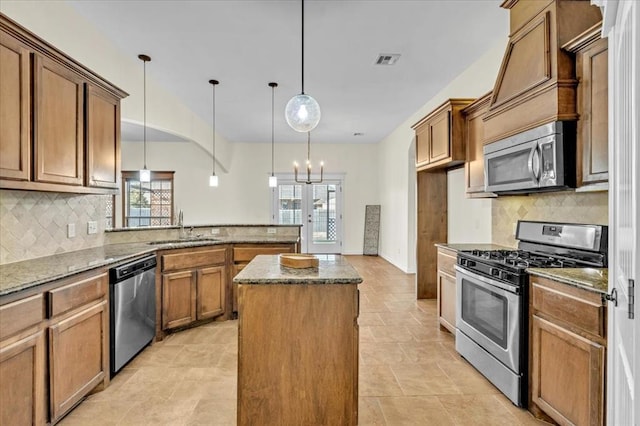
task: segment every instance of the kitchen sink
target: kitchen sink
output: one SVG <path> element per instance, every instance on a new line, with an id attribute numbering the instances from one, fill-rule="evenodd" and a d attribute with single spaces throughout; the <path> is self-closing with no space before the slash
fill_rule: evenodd
<path id="1" fill-rule="evenodd" d="M 151 245 L 172 244 L 188 243 L 195 242 L 219 242 L 219 239 L 203 238 L 186 238 L 184 239 L 161 240 L 148 242 L 147 244 Z"/>

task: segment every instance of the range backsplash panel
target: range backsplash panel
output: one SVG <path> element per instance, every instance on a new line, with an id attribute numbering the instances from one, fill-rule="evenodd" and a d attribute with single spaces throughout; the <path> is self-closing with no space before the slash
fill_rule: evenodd
<path id="1" fill-rule="evenodd" d="M 48 192 L 9 190 L 0 190 L 0 264 L 3 264 L 103 245 L 104 239 L 106 198 L 109 195 L 84 195 Z M 96 221 L 98 226 L 97 234 L 87 235 L 87 225 L 88 221 Z M 76 234 L 74 238 L 67 238 L 67 227 L 68 223 L 74 223 Z"/>
<path id="2" fill-rule="evenodd" d="M 517 244 L 515 238 L 515 224 L 519 220 L 547 221 L 576 223 L 599 224 L 608 225 L 608 192 L 591 192 L 579 193 L 572 191 L 542 193 L 518 196 L 500 196 L 492 201 L 492 243 L 516 248 Z"/>

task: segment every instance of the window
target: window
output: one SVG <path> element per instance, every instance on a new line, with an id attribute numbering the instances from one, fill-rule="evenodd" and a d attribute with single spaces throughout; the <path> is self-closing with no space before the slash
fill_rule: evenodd
<path id="1" fill-rule="evenodd" d="M 114 210 L 116 204 L 115 195 L 108 195 L 106 197 L 105 210 L 106 228 L 111 229 L 115 228 L 115 217 Z"/>
<path id="2" fill-rule="evenodd" d="M 139 182 L 139 171 L 126 171 L 122 174 L 123 188 L 123 226 L 128 227 L 164 226 L 173 224 L 173 183 L 174 171 L 161 172 L 151 171 L 151 181 L 143 183 Z"/>

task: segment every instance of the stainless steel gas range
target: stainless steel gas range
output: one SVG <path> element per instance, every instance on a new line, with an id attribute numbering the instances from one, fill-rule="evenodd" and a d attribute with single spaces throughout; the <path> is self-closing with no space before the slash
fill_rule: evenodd
<path id="1" fill-rule="evenodd" d="M 516 406 L 525 407 L 527 402 L 528 326 L 528 287 L 529 277 L 525 269 L 532 267 L 540 268 L 575 267 L 607 267 L 608 226 L 545 222 L 519 221 L 515 237 L 519 241 L 517 250 L 461 251 L 457 255 L 456 274 L 457 297 L 456 310 L 457 323 L 456 350 L 509 398 Z"/>

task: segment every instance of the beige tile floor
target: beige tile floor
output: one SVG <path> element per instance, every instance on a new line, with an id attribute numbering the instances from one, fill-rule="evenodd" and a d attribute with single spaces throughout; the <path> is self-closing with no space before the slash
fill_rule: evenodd
<path id="1" fill-rule="evenodd" d="M 542 425 L 527 412 L 516 407 L 455 352 L 453 335 L 439 329 L 436 317 L 436 305 L 434 300 L 414 300 L 415 276 L 405 274 L 379 257 L 349 256 L 349 260 L 362 276 L 360 318 L 359 425 Z M 210 324 L 174 334 L 146 349 L 114 378 L 110 387 L 89 397 L 63 420 L 59 425 L 234 425 L 236 416 L 237 320 Z"/>

